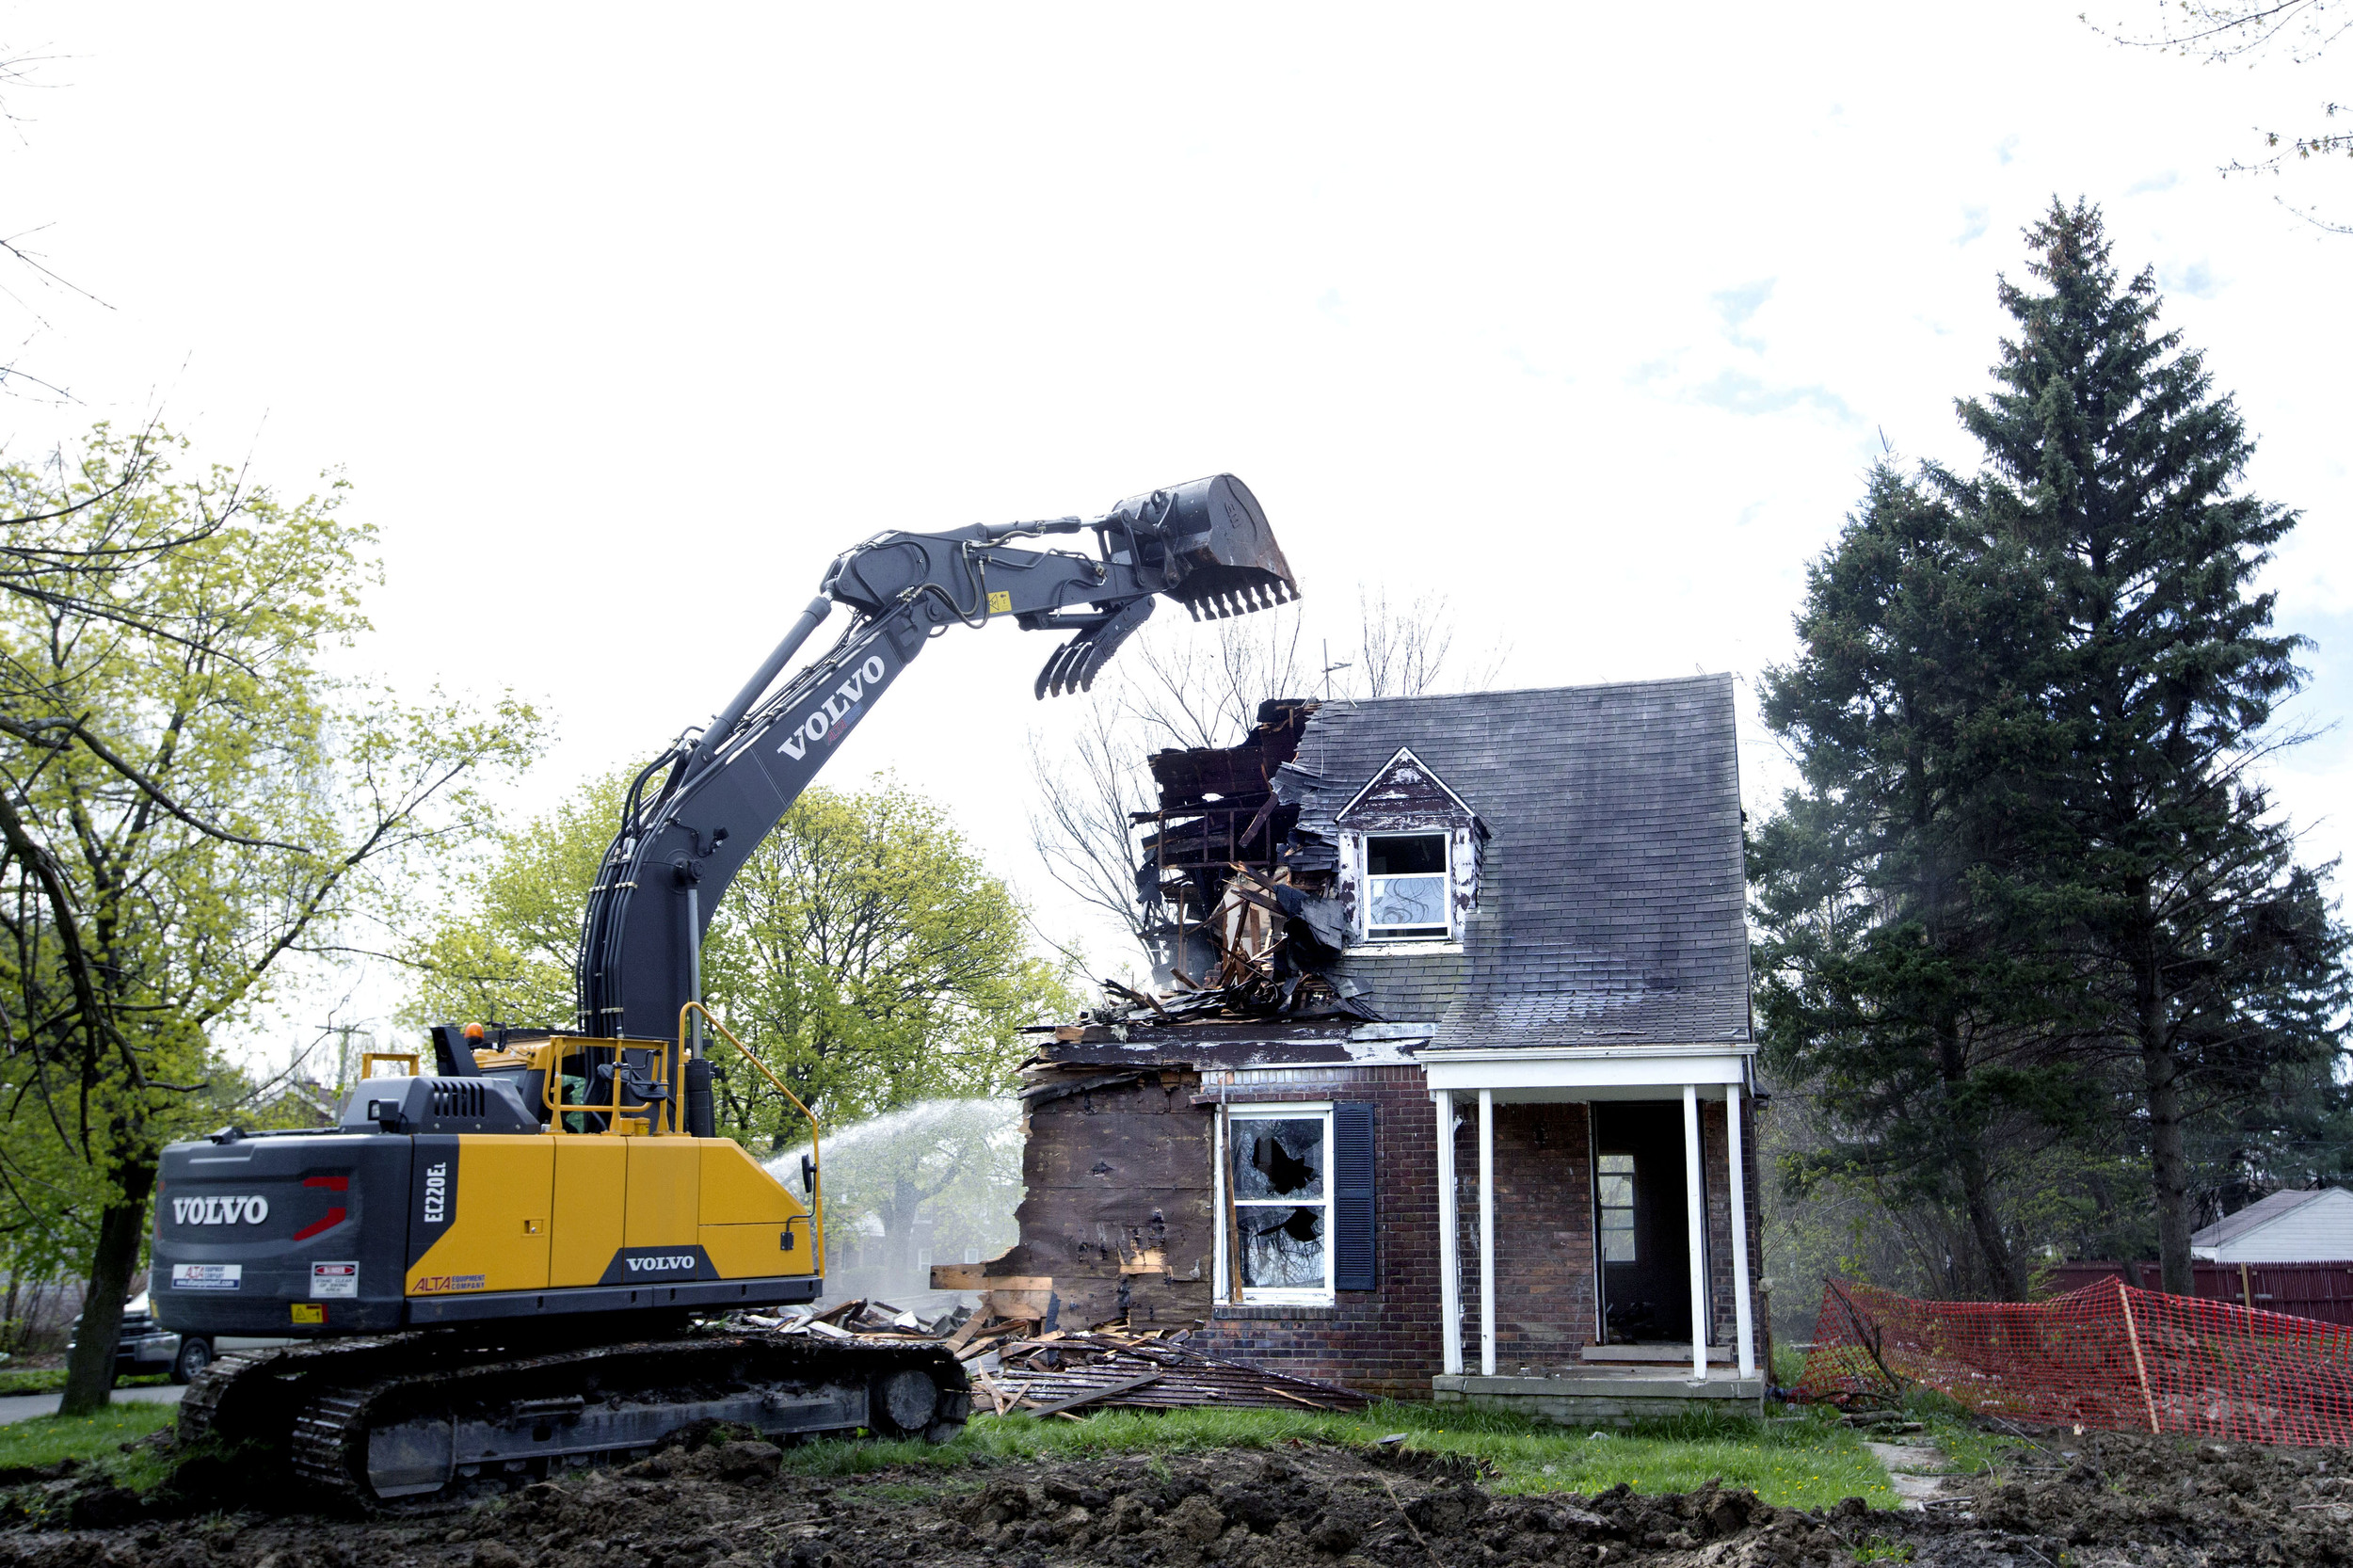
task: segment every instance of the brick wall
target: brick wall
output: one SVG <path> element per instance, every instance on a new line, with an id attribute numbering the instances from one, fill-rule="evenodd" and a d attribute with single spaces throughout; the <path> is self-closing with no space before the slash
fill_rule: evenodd
<path id="1" fill-rule="evenodd" d="M 1434 1112 L 1418 1067 L 1374 1067 L 1313 1075 L 1289 1071 L 1279 1085 L 1234 1089 L 1229 1103 L 1274 1100 L 1367 1101 L 1374 1106 L 1376 1254 L 1378 1290 L 1339 1292 L 1334 1308 L 1217 1305 L 1200 1339 L 1204 1351 L 1296 1375 L 1338 1383 L 1366 1392 L 1425 1401 L 1431 1395 L 1431 1377 L 1442 1368 L 1439 1304 Z"/>
<path id="2" fill-rule="evenodd" d="M 1578 1363 L 1581 1348 L 1594 1337 L 1596 1295 L 1590 1188 L 1590 1114 L 1582 1104 L 1501 1104 L 1495 1107 L 1497 1361 L 1498 1373 L 1511 1375 L 1524 1365 L 1540 1373 Z M 1457 1140 L 1463 1214 L 1469 1234 L 1464 1250 L 1466 1368 L 1476 1370 L 1479 1301 L 1476 1098 Z"/>
<path id="3" fill-rule="evenodd" d="M 990 1274 L 1052 1276 L 1059 1326 L 1075 1329 L 1126 1314 L 1139 1326 L 1196 1324 L 1205 1352 L 1394 1398 L 1426 1400 L 1443 1363 L 1438 1270 L 1435 1112 L 1418 1066 L 1292 1069 L 1224 1091 L 1183 1071 L 1055 1100 L 1032 1111 L 1028 1127 L 1020 1244 L 987 1268 Z M 1374 1105 L 1377 1289 L 1340 1292 L 1334 1307 L 1227 1306 L 1212 1303 L 1214 1224 L 1210 1181 L 1214 1109 L 1194 1100 L 1223 1092 L 1232 1104 L 1299 1100 L 1359 1101 Z M 1509 1375 L 1524 1365 L 1545 1372 L 1576 1364 L 1593 1334 L 1596 1309 L 1587 1106 L 1569 1103 L 1496 1106 L 1497 1371 Z M 1734 1314 L 1723 1106 L 1702 1103 L 1712 1339 L 1730 1344 Z M 1475 1096 L 1461 1096 L 1456 1146 L 1466 1367 L 1478 1367 L 1478 1148 Z M 1761 1224 L 1752 1120 L 1744 1123 L 1752 1264 Z M 1122 1274 L 1121 1262 L 1159 1249 L 1168 1272 Z"/>

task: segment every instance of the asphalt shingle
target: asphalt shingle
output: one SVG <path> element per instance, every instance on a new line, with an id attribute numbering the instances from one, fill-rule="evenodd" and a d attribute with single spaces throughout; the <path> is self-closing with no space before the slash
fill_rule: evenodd
<path id="1" fill-rule="evenodd" d="M 1277 775 L 1279 797 L 1301 808 L 1299 835 L 1333 839 L 1335 815 L 1401 746 L 1408 746 L 1474 810 L 1492 835 L 1483 850 L 1478 911 L 1466 921 L 1460 966 L 1372 957 L 1353 949 L 1341 967 L 1390 1017 L 1435 1020 L 1434 1047 L 1727 1043 L 1749 1039 L 1749 955 L 1732 678 L 1722 674 L 1662 681 L 1326 703 L 1310 718 L 1295 760 Z"/>

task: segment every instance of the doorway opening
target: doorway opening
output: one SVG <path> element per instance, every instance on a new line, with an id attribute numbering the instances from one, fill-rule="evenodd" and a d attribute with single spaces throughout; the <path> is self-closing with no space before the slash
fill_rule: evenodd
<path id="1" fill-rule="evenodd" d="M 1689 1240 L 1683 1109 L 1679 1102 L 1593 1102 L 1593 1199 L 1601 1338 L 1606 1345 L 1692 1343 Z"/>

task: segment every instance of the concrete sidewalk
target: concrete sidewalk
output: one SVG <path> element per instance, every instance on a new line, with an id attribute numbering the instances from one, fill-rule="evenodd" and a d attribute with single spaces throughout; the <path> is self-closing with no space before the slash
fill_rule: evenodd
<path id="1" fill-rule="evenodd" d="M 56 1413 L 60 1402 L 61 1394 L 45 1394 L 0 1397 L 0 1425 Z M 184 1385 L 168 1384 L 115 1388 L 112 1398 L 115 1401 L 178 1403 L 186 1391 Z"/>

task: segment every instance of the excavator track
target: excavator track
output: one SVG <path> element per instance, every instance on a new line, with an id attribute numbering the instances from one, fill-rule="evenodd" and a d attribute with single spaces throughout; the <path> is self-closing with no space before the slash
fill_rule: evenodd
<path id="1" fill-rule="evenodd" d="M 384 1514 L 433 1512 L 521 1486 L 565 1469 L 640 1458 L 677 1430 L 721 1421 L 786 1440 L 862 1432 L 946 1442 L 963 1428 L 971 1405 L 963 1367 L 940 1345 L 821 1340 L 744 1329 L 705 1330 L 668 1339 L 571 1346 L 547 1354 L 515 1355 L 507 1345 L 456 1343 L 435 1335 L 406 1335 L 224 1356 L 190 1386 L 179 1425 L 183 1444 L 217 1438 L 257 1482 L 286 1478 L 301 1483 L 311 1502 Z"/>

